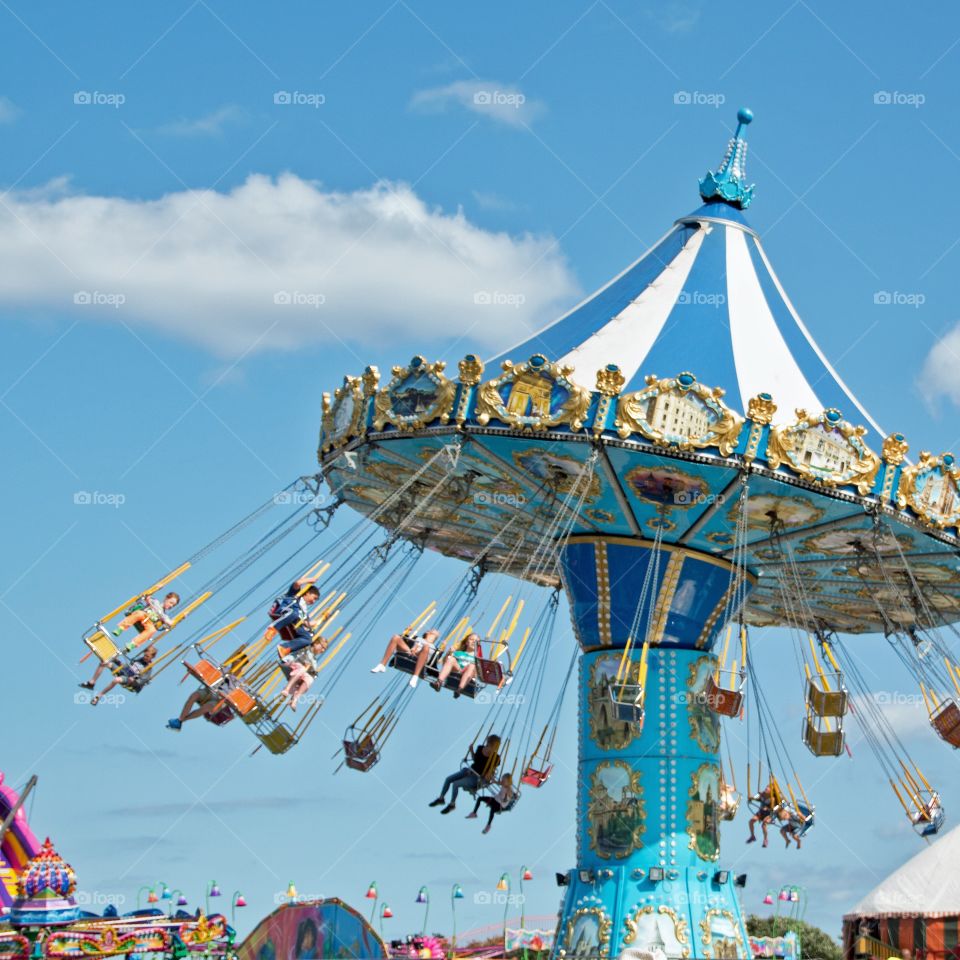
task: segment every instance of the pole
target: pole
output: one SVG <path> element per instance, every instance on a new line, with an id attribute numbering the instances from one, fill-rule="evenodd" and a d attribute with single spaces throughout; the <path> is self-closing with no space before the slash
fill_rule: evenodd
<path id="1" fill-rule="evenodd" d="M 456 948 L 456 898 L 457 886 L 456 882 L 451 889 L 452 928 L 451 948 L 450 955 L 450 960 L 455 960 Z"/>
<path id="2" fill-rule="evenodd" d="M 521 938 L 523 945 L 523 960 L 527 960 L 528 954 L 525 935 L 525 913 L 524 878 L 527 867 L 524 865 L 521 869 L 519 882 L 520 890 L 520 898 L 521 916 L 520 920 Z"/>
<path id="3" fill-rule="evenodd" d="M 506 891 L 503 922 L 503 933 L 504 957 L 506 957 L 507 951 L 507 915 L 510 901 L 511 881 L 509 875 L 505 874 L 504 875 L 506 886 Z"/>

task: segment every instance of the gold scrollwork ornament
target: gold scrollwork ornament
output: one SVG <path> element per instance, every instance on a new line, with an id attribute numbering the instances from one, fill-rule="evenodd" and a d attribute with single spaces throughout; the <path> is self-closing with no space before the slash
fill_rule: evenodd
<path id="1" fill-rule="evenodd" d="M 583 427 L 591 402 L 591 392 L 569 379 L 574 367 L 551 362 L 538 353 L 524 363 L 515 365 L 509 360 L 502 362 L 503 373 L 498 377 L 483 383 L 478 390 L 476 405 L 477 422 L 483 427 L 493 418 L 523 430 L 542 431 L 565 424 L 577 432 Z M 561 398 L 554 397 L 555 387 L 560 387 Z M 508 391 L 505 398 L 501 391 L 506 387 Z"/>
<path id="2" fill-rule="evenodd" d="M 581 907 L 573 912 L 567 922 L 565 933 L 565 951 L 570 951 L 575 945 L 573 941 L 578 919 L 588 916 L 596 917 L 598 938 L 597 949 L 597 955 L 603 956 L 609 943 L 612 924 L 612 920 L 601 907 Z"/>
<path id="3" fill-rule="evenodd" d="M 766 457 L 768 466 L 773 470 L 783 465 L 805 479 L 830 487 L 853 485 L 862 496 L 871 492 L 881 462 L 879 457 L 864 444 L 865 426 L 848 424 L 836 409 L 825 410 L 817 417 L 798 407 L 794 424 L 773 426 L 767 442 Z"/>
<path id="4" fill-rule="evenodd" d="M 920 451 L 919 463 L 903 468 L 897 492 L 897 504 L 901 509 L 908 507 L 928 525 L 940 529 L 959 526 L 960 522 L 960 470 L 953 455 L 948 452 L 936 457 L 929 451 Z"/>
<path id="5" fill-rule="evenodd" d="M 380 431 L 388 423 L 403 431 L 419 430 L 435 420 L 445 423 L 449 420 L 456 391 L 456 383 L 443 375 L 446 364 L 442 361 L 428 363 L 422 356 L 415 356 L 408 366 L 393 366 L 392 378 L 386 387 L 376 393 L 374 407 L 374 429 Z"/>
<path id="6" fill-rule="evenodd" d="M 724 391 L 721 387 L 710 388 L 698 382 L 692 374 L 685 372 L 674 378 L 661 379 L 653 375 L 646 376 L 646 389 L 621 396 L 618 404 L 616 425 L 620 438 L 627 438 L 631 433 L 641 435 L 661 446 L 674 446 L 682 450 L 716 447 L 722 456 L 729 456 L 736 447 L 744 420 L 722 401 Z"/>
<path id="7" fill-rule="evenodd" d="M 346 376 L 342 386 L 334 391 L 332 401 L 329 393 L 324 393 L 322 399 L 322 451 L 341 446 L 362 433 L 366 405 L 361 378 Z"/>

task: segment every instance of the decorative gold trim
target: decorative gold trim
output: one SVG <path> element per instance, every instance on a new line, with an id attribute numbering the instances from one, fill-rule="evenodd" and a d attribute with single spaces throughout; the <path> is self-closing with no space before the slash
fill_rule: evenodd
<path id="1" fill-rule="evenodd" d="M 888 464 L 895 466 L 899 466 L 904 460 L 909 449 L 909 445 L 901 433 L 888 435 L 883 441 L 881 453 L 883 460 Z"/>
<path id="2" fill-rule="evenodd" d="M 702 933 L 701 940 L 704 947 L 704 958 L 712 959 L 712 937 L 710 929 L 710 919 L 715 916 L 721 916 L 730 920 L 735 932 L 735 938 L 739 949 L 742 955 L 746 957 L 746 949 L 738 920 L 731 911 L 719 908 L 710 908 L 705 912 L 700 924 Z"/>
<path id="3" fill-rule="evenodd" d="M 565 951 L 572 949 L 572 940 L 576 925 L 576 921 L 583 916 L 592 915 L 596 916 L 598 923 L 598 937 L 597 952 L 601 957 L 609 944 L 612 920 L 601 907 L 581 907 L 573 912 L 568 919 L 564 934 L 565 941 L 563 945 Z"/>
<path id="4" fill-rule="evenodd" d="M 366 400 L 363 389 L 363 378 L 346 376 L 341 387 L 334 391 L 332 403 L 330 393 L 324 392 L 322 396 L 322 431 L 321 454 L 348 443 L 351 438 L 363 435 L 365 424 Z M 348 423 L 338 431 L 334 429 L 342 405 L 351 400 L 353 404 Z"/>
<path id="5" fill-rule="evenodd" d="M 754 423 L 762 426 L 770 424 L 777 409 L 777 404 L 773 401 L 772 396 L 768 393 L 760 393 L 748 401 L 747 410 L 747 417 Z"/>
<path id="6" fill-rule="evenodd" d="M 503 375 L 482 384 L 478 390 L 476 404 L 476 421 L 484 427 L 493 417 L 509 425 L 523 430 L 542 431 L 567 423 L 574 432 L 582 428 L 590 407 L 592 393 L 569 379 L 574 367 L 550 362 L 542 354 L 536 354 L 528 361 L 515 366 L 509 359 L 503 362 Z M 557 385 L 566 393 L 565 399 L 558 406 L 553 398 L 553 389 Z M 511 389 L 505 401 L 500 389 L 507 386 Z"/>
<path id="7" fill-rule="evenodd" d="M 767 441 L 766 458 L 768 466 L 774 470 L 783 465 L 799 476 L 816 483 L 832 488 L 849 485 L 855 486 L 862 496 L 871 492 L 880 464 L 880 459 L 862 440 L 867 428 L 861 426 L 854 426 L 843 419 L 836 409 L 827 409 L 818 416 L 813 416 L 801 408 L 796 410 L 797 420 L 794 424 L 774 426 L 771 430 Z M 845 470 L 830 472 L 812 465 L 812 457 L 824 444 L 820 443 L 817 450 L 802 450 L 807 434 L 819 430 L 826 431 L 821 436 L 838 433 L 842 443 L 831 442 L 834 448 L 843 446 L 851 458 Z"/>
<path id="8" fill-rule="evenodd" d="M 718 387 L 712 389 L 700 384 L 692 374 L 685 372 L 674 378 L 660 379 L 653 375 L 645 377 L 647 386 L 644 390 L 620 396 L 616 424 L 620 438 L 626 439 L 631 433 L 637 433 L 659 445 L 676 447 L 682 451 L 716 446 L 722 456 L 729 456 L 735 448 L 745 420 L 721 401 L 724 390 Z M 658 409 L 661 396 L 696 407 L 704 415 L 706 431 L 696 435 L 672 433 L 668 428 L 669 414 Z M 656 426 L 648 419 L 650 412 L 663 426 Z M 705 421 L 711 413 L 717 421 L 711 425 Z"/>
<path id="9" fill-rule="evenodd" d="M 651 646 L 657 646 L 662 642 L 672 602 L 678 586 L 681 571 L 686 558 L 682 555 L 677 553 L 671 553 L 663 578 L 659 594 L 656 599 L 657 614 L 650 640 Z"/>
<path id="10" fill-rule="evenodd" d="M 635 851 L 643 847 L 642 837 L 646 824 L 646 811 L 641 783 L 641 772 L 632 768 L 625 760 L 619 759 L 601 760 L 592 771 L 587 813 L 589 824 L 590 847 L 601 859 L 625 859 Z M 622 852 L 605 852 L 600 849 L 598 840 L 595 805 L 611 796 L 600 778 L 601 770 L 621 768 L 627 772 L 628 778 L 626 789 L 634 795 L 636 801 L 639 824 L 633 828 L 630 847 Z"/>
<path id="11" fill-rule="evenodd" d="M 597 371 L 596 380 L 596 386 L 599 393 L 605 397 L 612 398 L 617 396 L 622 390 L 626 382 L 625 377 L 617 365 L 610 364 L 604 368 Z"/>
<path id="12" fill-rule="evenodd" d="M 680 916 L 673 908 L 662 904 L 655 908 L 652 904 L 637 906 L 625 915 L 624 922 L 625 933 L 622 942 L 623 946 L 628 946 L 634 943 L 638 932 L 639 920 L 642 916 L 647 916 L 655 913 L 672 918 L 674 929 L 674 935 L 682 948 L 681 958 L 689 958 L 691 953 L 689 935 L 689 929 L 686 919 Z"/>
<path id="13" fill-rule="evenodd" d="M 376 392 L 380 378 L 379 369 L 375 366 L 371 365 L 366 367 L 361 379 L 363 383 L 365 397 L 373 396 Z"/>
<path id="14" fill-rule="evenodd" d="M 603 646 L 612 646 L 610 616 L 610 589 L 609 568 L 607 556 L 607 545 L 603 542 L 597 542 L 594 547 L 597 587 L 597 615 L 598 635 Z"/>
<path id="15" fill-rule="evenodd" d="M 897 504 L 901 509 L 908 507 L 928 526 L 941 530 L 950 527 L 957 527 L 960 522 L 960 471 L 952 454 L 946 453 L 935 457 L 930 451 L 921 451 L 919 462 L 902 470 L 896 496 Z M 933 474 L 938 474 L 941 481 L 937 497 L 940 502 L 939 508 L 934 510 L 928 490 Z M 946 506 L 953 507 L 949 513 Z"/>
<path id="16" fill-rule="evenodd" d="M 603 536 L 592 534 L 573 534 L 567 539 L 567 543 L 594 543 L 603 542 L 607 544 L 621 544 L 641 548 L 651 549 L 655 546 L 654 541 L 642 538 L 635 538 L 621 535 Z M 699 561 L 717 566 L 729 571 L 733 567 L 732 563 L 722 558 L 718 557 L 676 544 L 664 542 L 658 547 L 661 551 L 680 554 L 694 558 Z M 756 576 L 747 572 L 746 576 L 751 584 L 755 584 L 757 580 Z"/>
<path id="17" fill-rule="evenodd" d="M 456 384 L 443 375 L 446 364 L 442 361 L 429 363 L 421 356 L 415 356 L 408 366 L 393 366 L 392 379 L 385 388 L 378 391 L 375 396 L 373 429 L 379 431 L 388 423 L 403 431 L 421 430 L 426 424 L 438 419 L 443 423 L 448 422 L 456 391 Z M 430 403 L 423 409 L 407 414 L 397 412 L 394 408 L 395 393 L 407 380 L 424 375 L 434 386 L 435 392 Z"/>
<path id="18" fill-rule="evenodd" d="M 481 380 L 484 369 L 484 363 L 474 355 L 470 354 L 460 360 L 458 366 L 460 383 L 466 386 L 471 387 L 479 384 Z"/>
<path id="19" fill-rule="evenodd" d="M 707 641 L 715 625 L 726 608 L 730 598 L 736 590 L 738 585 L 734 578 L 725 591 L 708 617 L 700 634 L 696 642 L 696 649 L 705 649 Z"/>

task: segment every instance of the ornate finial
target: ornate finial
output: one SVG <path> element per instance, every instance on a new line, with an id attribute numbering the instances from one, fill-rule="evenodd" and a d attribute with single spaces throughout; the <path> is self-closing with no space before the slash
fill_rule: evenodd
<path id="1" fill-rule="evenodd" d="M 738 123 L 734 137 L 730 141 L 722 163 L 716 172 L 709 172 L 699 181 L 700 195 L 706 201 L 719 200 L 730 204 L 740 209 L 747 209 L 753 198 L 754 185 L 747 186 L 745 180 L 745 166 L 747 143 L 741 136 L 741 130 L 753 120 L 752 111 L 742 106 L 737 113 Z"/>
<path id="2" fill-rule="evenodd" d="M 884 439 L 882 447 L 882 455 L 884 460 L 893 466 L 897 466 L 901 464 L 905 458 L 909 448 L 909 446 L 902 434 L 896 433 L 888 436 Z"/>
<path id="3" fill-rule="evenodd" d="M 604 396 L 611 397 L 617 396 L 625 385 L 626 379 L 619 367 L 613 364 L 610 364 L 597 372 L 596 382 L 598 391 Z"/>

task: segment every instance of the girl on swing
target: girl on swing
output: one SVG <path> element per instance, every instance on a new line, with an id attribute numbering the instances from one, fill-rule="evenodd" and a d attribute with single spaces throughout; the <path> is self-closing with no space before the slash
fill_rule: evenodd
<path id="1" fill-rule="evenodd" d="M 309 688 L 312 684 L 318 671 L 318 664 L 317 659 L 326 649 L 326 641 L 321 637 L 316 637 L 308 647 L 298 653 L 296 657 L 288 663 L 289 681 L 279 696 L 284 700 L 290 697 L 290 709 L 295 712 L 300 698 Z"/>
<path id="2" fill-rule="evenodd" d="M 476 677 L 477 669 L 477 651 L 480 638 L 476 633 L 470 633 L 455 645 L 454 649 L 444 658 L 443 665 L 436 680 L 431 683 L 435 691 L 440 691 L 450 674 L 455 671 L 459 674 L 459 681 L 457 689 L 453 693 L 455 698 L 459 697 L 468 684 Z"/>
<path id="3" fill-rule="evenodd" d="M 492 780 L 500 763 L 499 751 L 501 739 L 498 735 L 490 734 L 478 749 L 471 748 L 471 757 L 469 766 L 465 767 L 447 777 L 438 798 L 430 802 L 429 807 L 435 807 L 445 804 L 447 791 L 451 786 L 453 790 L 450 802 L 445 805 L 441 811 L 442 814 L 448 814 L 454 809 L 458 792 L 461 787 L 472 793 Z"/>
<path id="4" fill-rule="evenodd" d="M 494 796 L 478 796 L 473 809 L 471 813 L 467 814 L 467 819 L 477 818 L 480 805 L 485 804 L 489 809 L 488 820 L 481 833 L 485 834 L 490 831 L 494 816 L 503 812 L 508 808 L 514 799 L 513 780 L 512 774 L 506 773 L 499 780 L 499 790 Z"/>

